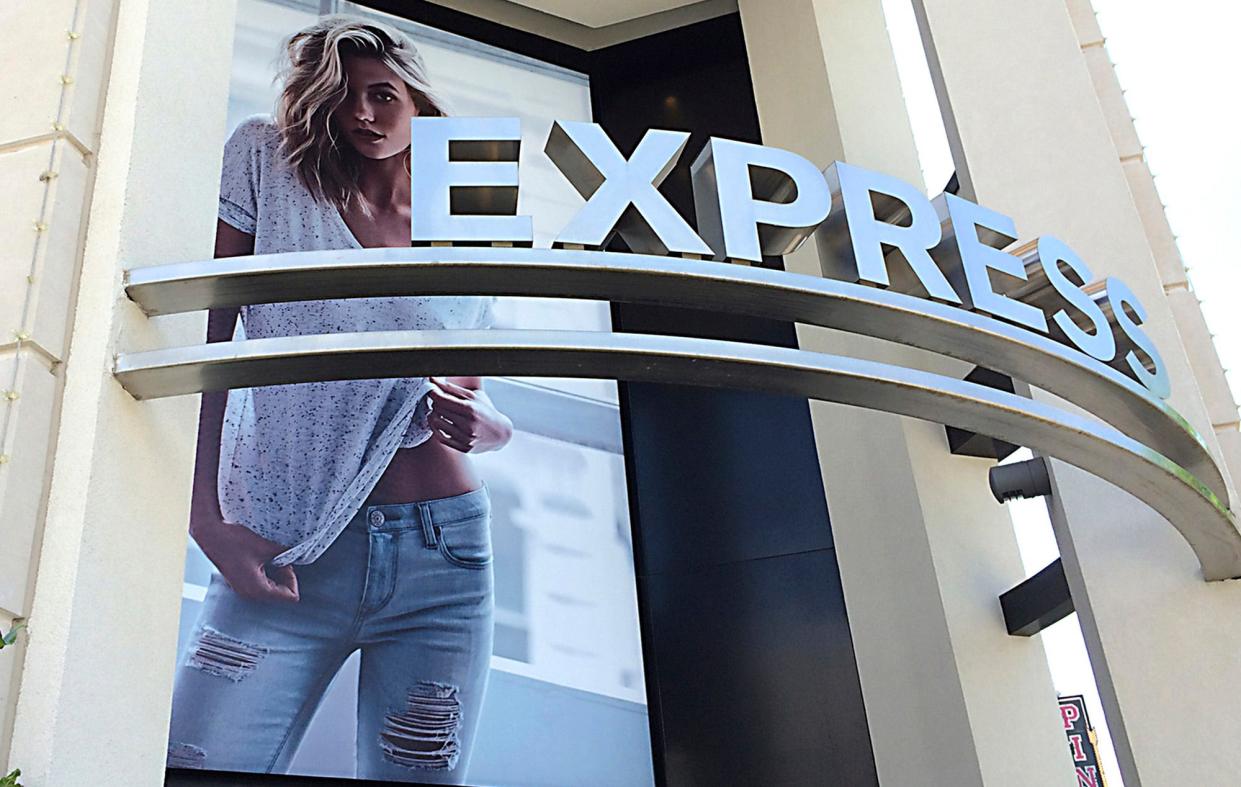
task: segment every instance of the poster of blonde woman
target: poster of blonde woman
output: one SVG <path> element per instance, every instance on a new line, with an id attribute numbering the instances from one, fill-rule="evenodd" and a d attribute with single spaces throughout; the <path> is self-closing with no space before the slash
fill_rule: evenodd
<path id="1" fill-rule="evenodd" d="M 393 378 L 376 369 L 376 378 L 239 389 L 203 396 L 181 632 L 168 753 L 169 768 L 252 773 L 284 773 L 432 784 L 639 784 L 653 781 L 615 384 L 607 381 L 458 377 Z M 411 202 L 420 198 L 410 159 L 411 117 L 519 115 L 531 142 L 522 145 L 523 201 L 536 204 L 536 246 L 579 199 L 539 152 L 553 117 L 590 119 L 589 86 L 585 76 L 359 7 L 326 16 L 295 2 L 240 1 L 228 135 L 224 140 L 215 256 L 409 246 Z M 209 341 L 347 332 L 528 327 L 608 328 L 607 304 L 477 296 L 411 296 L 261 304 L 211 312 Z"/>

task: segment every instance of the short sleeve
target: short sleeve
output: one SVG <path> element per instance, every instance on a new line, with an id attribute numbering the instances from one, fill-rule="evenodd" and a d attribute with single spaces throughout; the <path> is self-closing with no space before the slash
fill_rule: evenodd
<path id="1" fill-rule="evenodd" d="M 243 121 L 232 134 L 225 146 L 221 178 L 218 218 L 235 228 L 251 235 L 256 234 L 261 176 L 271 139 L 275 132 L 270 120 L 257 116 Z"/>

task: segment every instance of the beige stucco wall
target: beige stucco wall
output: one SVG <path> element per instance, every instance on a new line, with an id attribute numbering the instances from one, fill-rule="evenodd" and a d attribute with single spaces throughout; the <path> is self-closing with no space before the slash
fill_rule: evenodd
<path id="1" fill-rule="evenodd" d="M 20 0 L 0 6 L 0 47 L 6 66 L 0 73 L 0 216 L 0 631 L 29 615 L 62 393 L 84 228 L 93 185 L 105 83 L 111 47 L 114 4 L 112 0 Z M 0 653 L 0 765 L 7 760 L 15 703 L 26 649 L 24 635 L 16 648 Z"/>
<path id="2" fill-rule="evenodd" d="M 1050 233 L 1063 239 L 1087 261 L 1097 278 L 1115 274 L 1129 284 L 1150 313 L 1146 327 L 1167 362 L 1174 389 L 1171 403 L 1200 431 L 1215 454 L 1221 456 L 1218 434 L 1186 346 L 1198 341 L 1183 332 L 1175 314 L 1178 291 L 1175 269 L 1159 266 L 1126 170 L 1137 142 L 1115 118 L 1121 110 L 1115 96 L 1097 90 L 1101 67 L 1096 55 L 1082 49 L 1079 33 L 1089 22 L 1080 8 L 1054 3 L 995 2 L 991 0 L 916 0 L 944 112 L 951 114 L 950 139 L 967 193 L 988 206 L 1013 216 L 1023 237 Z M 1052 521 L 1126 785 L 1229 784 L 1241 769 L 1236 741 L 1241 735 L 1241 718 L 1229 706 L 1241 683 L 1241 626 L 1235 623 L 1241 599 L 1241 581 L 1206 583 L 1192 554 L 1169 523 L 1128 494 L 1062 462 L 1053 462 Z M 1170 734 L 1170 730 L 1192 730 L 1187 736 Z"/>
<path id="3" fill-rule="evenodd" d="M 140 404 L 123 392 L 110 373 L 116 351 L 201 341 L 202 316 L 149 321 L 122 296 L 122 271 L 126 267 L 210 256 L 233 27 L 233 3 L 184 0 L 59 0 L 6 7 L 0 36 L 14 36 L 5 56 L 29 64 L 0 95 L 20 110 L 1 113 L 4 137 L 25 140 L 13 153 L 0 154 L 0 167 L 16 178 L 0 199 L 13 199 L 14 224 L 0 224 L 5 250 L 25 246 L 24 268 L 35 262 L 26 339 L 12 352 L 30 389 L 17 400 L 16 421 L 32 442 L 18 445 L 6 467 L 4 539 L 21 538 L 26 562 L 0 580 L 0 591 L 30 619 L 25 652 L 0 654 L 10 670 L 20 661 L 15 713 L 11 686 L 3 707 L 12 724 L 10 765 L 21 768 L 28 786 L 98 784 L 103 777 L 131 784 L 161 784 L 179 605 L 197 404 L 196 398 Z M 41 149 L 61 175 L 43 183 L 33 151 Z M 44 243 L 36 248 L 30 229 L 44 204 Z M 59 418 L 38 403 L 59 392 Z M 43 510 L 41 549 L 30 549 Z M 10 530 L 8 506 L 22 513 Z M 50 129 L 59 105 L 62 129 Z M 32 557 L 38 579 L 29 593 Z M 27 180 L 46 188 L 46 200 Z"/>
<path id="4" fill-rule="evenodd" d="M 989 495 L 986 460 L 950 455 L 942 425 L 814 401 L 811 412 L 878 773 L 882 784 L 1027 785 L 1072 784 L 1072 775 L 1045 656 L 1038 641 L 1007 636 L 997 596 L 1024 578 L 1009 515 Z M 822 168 L 838 159 L 921 184 L 920 167 L 879 0 L 742 0 L 740 6 L 764 143 L 798 152 Z M 798 336 L 802 349 L 867 357 L 963 377 L 971 368 L 925 352 L 799 325 Z M 785 269 L 812 275 L 821 273 L 813 242 L 785 258 Z"/>

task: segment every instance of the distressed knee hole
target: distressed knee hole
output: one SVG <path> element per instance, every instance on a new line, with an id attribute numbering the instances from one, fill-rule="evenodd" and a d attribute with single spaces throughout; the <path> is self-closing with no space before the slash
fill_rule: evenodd
<path id="1" fill-rule="evenodd" d="M 254 671 L 258 664 L 268 653 L 268 649 L 247 643 L 224 634 L 210 627 L 204 626 L 188 657 L 188 665 L 205 673 L 225 678 L 235 682 L 239 681 Z"/>
<path id="2" fill-rule="evenodd" d="M 202 768 L 206 757 L 206 750 L 192 744 L 181 742 L 173 742 L 168 745 L 167 758 L 167 767 L 197 769 Z"/>
<path id="3" fill-rule="evenodd" d="M 379 743 L 388 760 L 403 767 L 445 770 L 451 770 L 457 764 L 459 753 L 460 705 L 457 686 L 422 680 L 409 690 L 403 710 L 387 714 Z"/>

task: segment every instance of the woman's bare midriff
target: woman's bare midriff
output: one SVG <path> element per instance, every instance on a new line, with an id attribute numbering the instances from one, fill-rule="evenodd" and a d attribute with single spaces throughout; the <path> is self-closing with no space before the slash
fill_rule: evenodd
<path id="1" fill-rule="evenodd" d="M 454 496 L 478 489 L 482 484 L 468 456 L 432 438 L 417 447 L 398 450 L 385 472 L 366 501 L 368 505 L 407 503 Z"/>

